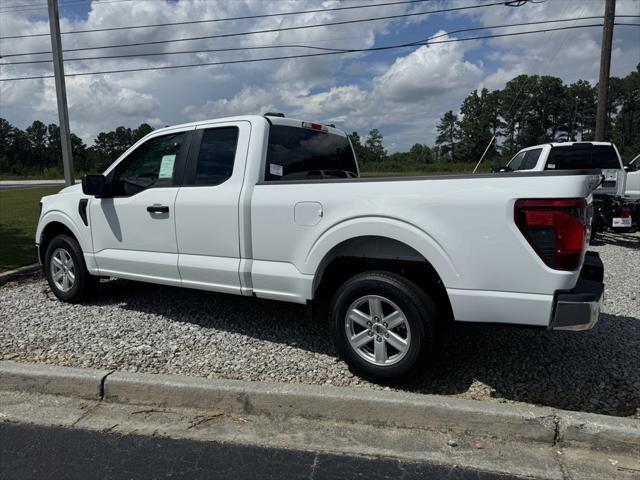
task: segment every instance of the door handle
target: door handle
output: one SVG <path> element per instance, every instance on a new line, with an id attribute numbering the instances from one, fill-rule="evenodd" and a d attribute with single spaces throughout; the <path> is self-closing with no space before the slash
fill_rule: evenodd
<path id="1" fill-rule="evenodd" d="M 155 204 L 154 205 L 148 206 L 147 207 L 147 211 L 151 213 L 167 213 L 169 212 L 169 208 L 170 207 L 161 205 Z"/>

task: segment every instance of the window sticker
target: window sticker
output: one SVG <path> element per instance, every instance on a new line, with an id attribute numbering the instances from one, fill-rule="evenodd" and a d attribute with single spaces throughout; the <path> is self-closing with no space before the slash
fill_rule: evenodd
<path id="1" fill-rule="evenodd" d="M 283 176 L 283 167 L 280 165 L 272 163 L 270 163 L 270 174 L 278 176 Z"/>
<path id="2" fill-rule="evenodd" d="M 547 167 L 549 169 L 555 169 L 555 164 L 548 164 Z"/>
<path id="3" fill-rule="evenodd" d="M 165 155 L 162 157 L 159 174 L 158 178 L 163 179 L 172 178 L 174 166 L 176 155 Z"/>

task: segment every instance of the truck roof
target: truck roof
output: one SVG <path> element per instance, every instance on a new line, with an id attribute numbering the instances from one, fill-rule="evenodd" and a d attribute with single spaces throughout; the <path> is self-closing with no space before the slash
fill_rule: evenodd
<path id="1" fill-rule="evenodd" d="M 542 144 L 535 145 L 524 148 L 519 151 L 523 151 L 537 148 L 541 148 L 548 145 L 554 147 L 565 147 L 575 145 L 575 144 L 580 145 L 585 145 L 587 144 L 595 146 L 609 146 L 613 145 L 612 142 L 590 141 L 576 141 L 572 142 L 550 142 Z"/>
<path id="2" fill-rule="evenodd" d="M 331 125 L 321 122 L 307 120 L 303 120 L 285 117 L 266 115 L 241 115 L 237 116 L 232 116 L 207 119 L 175 125 L 165 127 L 160 129 L 154 130 L 154 133 L 179 128 L 203 125 L 203 124 L 229 122 L 247 121 L 252 122 L 267 121 L 272 124 L 296 127 L 302 127 L 304 123 L 309 123 L 320 124 L 326 127 L 328 132 L 342 136 L 346 136 L 345 132 Z"/>

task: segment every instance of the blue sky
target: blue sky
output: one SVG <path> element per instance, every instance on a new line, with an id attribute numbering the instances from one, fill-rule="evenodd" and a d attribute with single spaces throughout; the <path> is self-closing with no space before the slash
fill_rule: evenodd
<path id="1" fill-rule="evenodd" d="M 379 52 L 211 67 L 75 77 L 67 78 L 71 128 L 90 145 L 96 133 L 122 125 L 134 127 L 143 121 L 158 126 L 230 115 L 280 110 L 293 117 L 334 123 L 346 130 L 357 130 L 363 135 L 373 127 L 382 130 L 389 151 L 408 149 L 414 142 L 433 144 L 437 120 L 449 109 L 457 111 L 463 98 L 475 88 L 497 89 L 519 73 L 555 75 L 570 83 L 580 78 L 596 82 L 599 65 L 600 27 L 498 39 L 451 43 Z M 399 19 L 248 36 L 139 47 L 67 53 L 64 58 L 124 53 L 293 43 L 338 48 L 366 48 L 401 43 L 465 28 L 603 14 L 604 0 L 549 0 L 516 8 L 500 5 Z M 178 0 L 112 0 L 98 1 L 60 0 L 62 31 L 202 19 L 383 3 L 391 0 L 367 2 L 360 0 Z M 64 49 L 273 28 L 486 4 L 491 0 L 432 0 L 417 3 L 250 20 L 62 36 Z M 23 129 L 36 118 L 48 123 L 57 121 L 53 80 L 40 79 L 16 82 L 0 82 L 0 115 Z M 219 61 L 299 53 L 301 49 L 281 49 L 74 62 L 66 62 L 66 73 Z M 48 32 L 46 10 L 18 5 L 46 4 L 44 0 L 0 0 L 0 30 L 3 36 Z M 640 27 L 615 27 L 612 75 L 625 76 L 640 62 Z M 48 37 L 0 41 L 0 54 L 47 50 L 50 46 Z M 52 70 L 49 64 L 0 66 L 0 78 L 46 74 Z M 640 15 L 640 0 L 618 0 L 617 13 Z M 507 30 L 483 30 L 480 34 L 521 31 L 540 27 L 517 27 Z M 44 59 L 40 56 L 6 58 L 15 60 Z M 598 22 L 589 20 L 571 22 L 575 25 Z M 465 34 L 453 34 L 442 39 L 460 38 Z"/>

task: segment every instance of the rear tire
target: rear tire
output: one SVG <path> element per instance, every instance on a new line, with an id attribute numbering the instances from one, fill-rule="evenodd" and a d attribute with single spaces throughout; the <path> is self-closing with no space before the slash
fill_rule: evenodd
<path id="1" fill-rule="evenodd" d="M 44 270 L 49 286 L 56 297 L 62 301 L 72 303 L 76 303 L 86 298 L 93 288 L 99 281 L 98 277 L 93 277 L 88 273 L 81 248 L 76 239 L 67 235 L 58 235 L 51 240 L 47 247 L 44 260 Z"/>
<path id="2" fill-rule="evenodd" d="M 433 355 L 435 344 L 435 326 L 437 310 L 431 298 L 414 283 L 398 275 L 387 272 L 364 272 L 351 278 L 340 287 L 335 295 L 330 308 L 330 317 L 333 323 L 335 344 L 339 353 L 355 373 L 374 382 L 389 384 L 405 382 L 421 372 Z"/>

